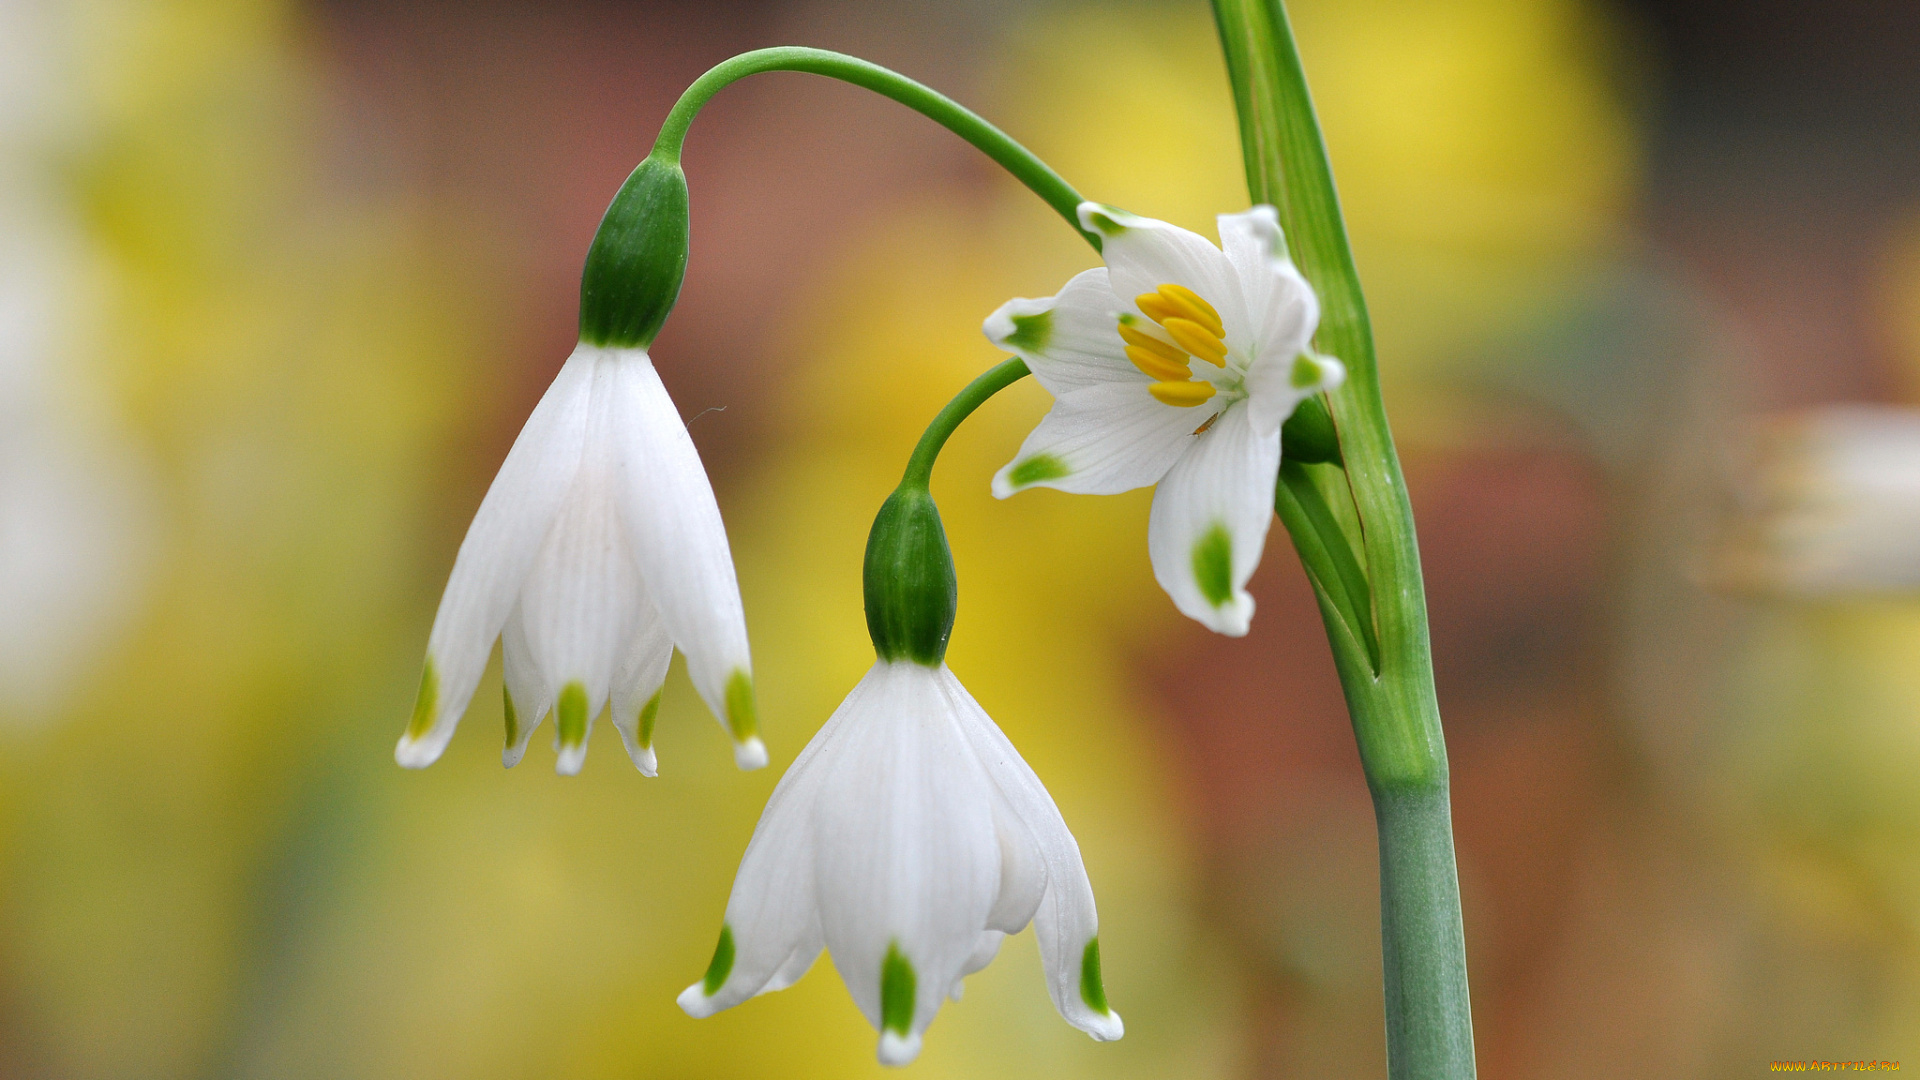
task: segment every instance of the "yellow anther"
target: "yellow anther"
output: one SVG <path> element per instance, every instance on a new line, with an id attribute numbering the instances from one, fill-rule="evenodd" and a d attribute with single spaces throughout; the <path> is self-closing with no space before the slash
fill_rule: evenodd
<path id="1" fill-rule="evenodd" d="M 1224 342 L 1195 321 L 1181 317 L 1170 317 L 1160 321 L 1167 332 L 1180 347 L 1199 358 L 1222 367 L 1228 350 Z"/>
<path id="2" fill-rule="evenodd" d="M 1182 309 L 1181 314 L 1199 324 L 1216 338 L 1224 338 L 1224 325 L 1216 309 L 1191 289 L 1170 282 L 1160 286 L 1158 293 Z"/>
<path id="3" fill-rule="evenodd" d="M 1186 408 L 1201 405 L 1215 395 L 1215 388 L 1211 383 L 1200 381 L 1162 381 L 1151 384 L 1147 389 L 1158 400 L 1171 406 Z"/>
<path id="4" fill-rule="evenodd" d="M 1119 325 L 1119 334 L 1127 344 L 1141 347 L 1157 354 L 1173 363 L 1185 365 L 1188 359 L 1187 354 L 1176 346 L 1141 330 L 1125 321 L 1129 316 L 1124 318 Z"/>
<path id="5" fill-rule="evenodd" d="M 1144 315 L 1156 322 L 1164 323 L 1165 318 L 1182 316 L 1183 312 L 1174 302 L 1159 292 L 1142 293 L 1136 297 L 1136 304 Z"/>
<path id="6" fill-rule="evenodd" d="M 1168 360 L 1161 354 L 1139 346 L 1129 345 L 1124 347 L 1125 353 L 1138 369 L 1154 379 L 1180 381 L 1190 378 L 1191 372 L 1186 362 L 1175 363 Z"/>

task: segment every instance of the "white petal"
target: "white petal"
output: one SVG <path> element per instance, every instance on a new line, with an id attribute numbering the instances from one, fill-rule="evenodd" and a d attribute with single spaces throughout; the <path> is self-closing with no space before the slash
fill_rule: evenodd
<path id="1" fill-rule="evenodd" d="M 1319 318 L 1319 303 L 1313 290 L 1286 255 L 1285 244 L 1273 206 L 1260 205 L 1240 214 L 1220 215 L 1218 224 L 1225 253 L 1238 272 L 1253 331 L 1252 358 L 1268 361 L 1287 361 L 1309 349 Z"/>
<path id="2" fill-rule="evenodd" d="M 824 945 L 814 884 L 814 812 L 826 773 L 824 758 L 844 740 L 850 719 L 874 693 L 874 682 L 887 665 L 877 663 L 801 752 L 778 784 L 764 809 L 737 872 L 727 909 L 724 931 L 734 946 L 734 960 L 711 994 L 704 979 L 686 988 L 677 1001 L 693 1017 L 709 1016 L 768 989 L 791 972 L 797 953 L 810 952 L 808 964 Z"/>
<path id="3" fill-rule="evenodd" d="M 443 752 L 484 670 L 494 642 L 566 496 L 579 463 L 586 432 L 594 351 L 582 345 L 568 360 L 526 422 L 480 506 L 459 551 L 431 631 L 420 699 L 412 722 L 396 747 L 396 760 L 405 767 L 420 768 L 432 763 Z"/>
<path id="4" fill-rule="evenodd" d="M 607 363 L 614 372 L 616 430 L 619 437 L 621 509 L 647 587 L 675 644 L 687 658 L 689 673 L 699 693 L 736 742 L 736 760 L 745 768 L 765 764 L 765 751 L 758 738 L 746 628 L 735 572 L 723 523 L 710 484 L 688 432 L 644 350 L 607 350 Z"/>
<path id="5" fill-rule="evenodd" d="M 520 608 L 516 605 L 501 633 L 507 723 L 506 744 L 503 753 L 503 766 L 510 768 L 522 761 L 532 735 L 550 712 L 555 693 L 554 689 L 545 684 L 532 657 Z"/>
<path id="6" fill-rule="evenodd" d="M 1149 552 L 1156 578 L 1181 611 L 1218 632 L 1234 637 L 1246 634 L 1255 603 L 1243 588 L 1259 562 L 1273 513 L 1273 495 L 1280 457 L 1279 433 L 1256 434 L 1243 405 L 1229 407 L 1214 424 L 1169 471 L 1156 490 L 1149 521 Z"/>
<path id="7" fill-rule="evenodd" d="M 652 744 L 652 725 L 660 705 L 660 694 L 671 662 L 672 642 L 650 596 L 643 596 L 629 646 L 613 681 L 610 703 L 613 721 L 632 760 L 641 773 L 650 777 L 657 775 L 657 759 Z"/>
<path id="8" fill-rule="evenodd" d="M 1054 298 L 1010 300 L 986 319 L 982 330 L 995 345 L 1026 360 L 1036 380 L 1056 397 L 1077 389 L 1115 381 L 1134 382 L 1144 387 L 1150 380 L 1125 355 L 1117 327 L 1119 314 L 1128 309 L 1119 305 L 1110 286 L 1107 268 L 1099 267 L 1077 274 Z"/>
<path id="9" fill-rule="evenodd" d="M 1046 890 L 1032 920 L 1047 975 L 1049 995 L 1065 1020 L 1103 1042 L 1119 1038 L 1125 1030 L 1119 1015 L 1105 1006 L 1105 996 L 1098 969 L 1098 920 L 1093 894 L 1077 844 L 1047 790 L 1008 739 L 956 680 L 950 690 L 964 697 L 971 708 L 961 710 L 962 728 L 995 789 L 1032 835 L 1046 870 Z"/>
<path id="10" fill-rule="evenodd" d="M 619 494 L 614 427 L 619 423 L 613 386 L 617 362 L 601 358 L 596 364 L 587 436 L 574 484 L 523 586 L 518 609 L 530 654 L 542 684 L 555 694 L 557 768 L 564 774 L 575 774 L 583 763 L 592 724 L 609 701 L 614 675 L 626 659 L 640 620 L 648 611 L 646 595 L 617 504 Z"/>
<path id="11" fill-rule="evenodd" d="M 1194 432 L 1210 415 L 1206 410 L 1169 407 L 1150 396 L 1144 375 L 1138 383 L 1116 382 L 1082 388 L 1057 398 L 1051 410 L 1025 439 L 1017 455 L 992 479 L 994 496 L 1003 498 L 1037 485 L 1083 494 L 1113 494 L 1156 483 L 1193 443 Z"/>
<path id="12" fill-rule="evenodd" d="M 1283 358 L 1278 354 L 1261 357 L 1250 366 L 1247 376 L 1249 422 L 1258 434 L 1266 435 L 1278 431 L 1302 400 L 1315 394 L 1336 389 L 1345 379 L 1345 366 L 1335 358 L 1300 351 Z"/>
<path id="13" fill-rule="evenodd" d="M 912 1051 L 971 956 L 998 894 L 1001 854 L 992 816 L 990 783 L 968 744 L 942 683 L 952 675 L 909 662 L 878 665 L 863 684 L 870 692 L 846 703 L 846 740 L 820 762 L 824 773 L 816 810 L 816 873 L 822 925 L 831 957 L 857 1004 L 882 1035 L 882 1060 L 896 1060 Z M 888 969 L 911 970 L 914 990 L 910 1015 L 885 1003 Z"/>
<path id="14" fill-rule="evenodd" d="M 990 964 L 997 954 L 1007 934 L 997 930 L 987 930 L 980 935 L 973 950 L 962 969 L 960 975 L 953 983 L 948 993 L 949 1000 L 958 1001 L 963 997 L 963 978 L 983 969 Z"/>
<path id="15" fill-rule="evenodd" d="M 1079 216 L 1083 227 L 1102 235 L 1102 254 L 1109 270 L 1112 292 L 1125 310 L 1136 311 L 1135 298 L 1170 283 L 1187 287 L 1211 304 L 1221 317 L 1229 347 L 1243 353 L 1253 342 L 1237 271 L 1220 249 L 1198 234 L 1168 223 L 1090 202 L 1079 205 Z"/>

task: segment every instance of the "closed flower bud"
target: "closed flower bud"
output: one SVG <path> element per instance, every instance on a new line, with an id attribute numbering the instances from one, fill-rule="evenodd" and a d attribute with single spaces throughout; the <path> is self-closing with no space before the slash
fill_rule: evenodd
<path id="1" fill-rule="evenodd" d="M 583 272 L 579 335 L 584 343 L 603 347 L 647 348 L 671 313 L 683 280 L 689 249 L 689 196 L 684 174 L 677 162 L 649 156 L 635 169 L 608 207 L 588 254 Z"/>
<path id="2" fill-rule="evenodd" d="M 871 530 L 866 551 L 864 575 L 865 609 L 870 634 L 878 656 L 885 661 L 911 660 L 929 667 L 942 663 L 956 614 L 957 596 L 954 566 L 936 505 L 927 489 L 904 485 L 886 499 Z"/>

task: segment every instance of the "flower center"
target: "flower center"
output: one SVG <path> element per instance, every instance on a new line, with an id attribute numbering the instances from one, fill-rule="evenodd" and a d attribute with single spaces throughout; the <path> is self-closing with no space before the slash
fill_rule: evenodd
<path id="1" fill-rule="evenodd" d="M 1155 380 L 1147 389 L 1156 399 L 1168 405 L 1183 408 L 1199 406 L 1216 395 L 1214 383 L 1193 377 L 1190 363 L 1197 358 L 1224 369 L 1228 352 L 1222 320 L 1214 307 L 1190 289 L 1168 282 L 1155 291 L 1136 296 L 1136 304 L 1151 324 L 1128 312 L 1119 316 L 1118 331 L 1125 344 L 1125 354 L 1144 373 Z"/>

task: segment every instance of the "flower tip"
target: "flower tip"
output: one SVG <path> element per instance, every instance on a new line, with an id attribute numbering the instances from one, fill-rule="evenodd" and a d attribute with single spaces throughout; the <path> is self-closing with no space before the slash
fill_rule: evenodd
<path id="1" fill-rule="evenodd" d="M 756 770 L 764 767 L 768 764 L 769 756 L 762 740 L 756 736 L 751 736 L 735 744 L 734 753 L 737 767 L 747 771 Z"/>
<path id="2" fill-rule="evenodd" d="M 503 767 L 511 769 L 523 760 L 526 750 L 526 745 L 518 745 L 509 744 L 503 747 L 502 756 Z"/>
<path id="3" fill-rule="evenodd" d="M 1087 1034 L 1097 1041 L 1104 1042 L 1118 1041 L 1124 1034 L 1124 1024 L 1118 1012 L 1110 1011 L 1106 1013 L 1089 1017 L 1087 1022 L 1083 1027 Z"/>
<path id="4" fill-rule="evenodd" d="M 720 1010 L 713 1005 L 713 999 L 706 994 L 703 982 L 696 982 L 683 990 L 676 1000 L 678 1005 L 691 1017 L 698 1019 L 709 1017 Z"/>
<path id="5" fill-rule="evenodd" d="M 434 763 L 440 755 L 442 749 L 433 745 L 426 740 L 403 736 L 396 745 L 395 756 L 396 763 L 402 767 L 412 769 L 422 769 Z"/>
<path id="6" fill-rule="evenodd" d="M 651 746 L 640 747 L 636 746 L 629 749 L 630 757 L 640 773 L 649 778 L 657 777 L 658 773 L 656 753 Z"/>
<path id="7" fill-rule="evenodd" d="M 918 1033 L 913 1033 L 903 1036 L 891 1031 L 882 1032 L 879 1042 L 877 1056 L 881 1064 L 892 1067 L 906 1066 L 916 1059 L 922 1045 L 922 1036 Z"/>
<path id="8" fill-rule="evenodd" d="M 559 749 L 556 760 L 556 771 L 558 775 L 570 776 L 577 775 L 583 767 L 586 754 L 586 746 L 584 742 L 563 744 Z"/>

